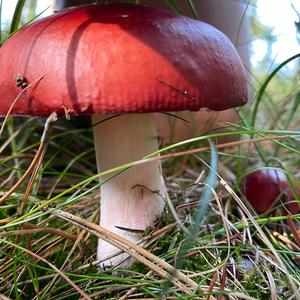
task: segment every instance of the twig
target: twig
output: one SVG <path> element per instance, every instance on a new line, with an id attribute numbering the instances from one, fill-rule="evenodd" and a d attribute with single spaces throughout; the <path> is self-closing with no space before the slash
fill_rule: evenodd
<path id="1" fill-rule="evenodd" d="M 86 233 L 85 229 L 84 231 L 83 229 L 79 234 L 76 240 L 68 254 L 60 268 L 61 271 L 64 271 L 71 258 L 71 257 L 79 244 L 83 238 Z M 53 288 L 54 285 L 57 284 L 58 276 L 58 274 L 56 274 L 52 280 L 47 286 L 46 291 L 48 291 Z M 94 213 L 90 218 L 90 220 L 93 220 L 95 217 Z"/>
<path id="2" fill-rule="evenodd" d="M 33 171 L 26 189 L 23 199 L 22 199 L 18 214 L 20 216 L 23 214 L 26 203 L 30 194 L 30 192 L 36 176 L 39 170 L 48 145 L 49 138 L 51 134 L 54 122 L 56 122 L 58 118 L 57 114 L 58 113 L 54 112 L 47 118 L 45 125 L 42 137 L 41 138 L 41 145 L 43 145 L 41 152 L 37 161 L 33 169 Z"/>
<path id="3" fill-rule="evenodd" d="M 252 139 L 248 139 L 231 142 L 216 145 L 214 146 L 218 149 L 222 149 L 230 147 L 238 146 L 240 145 L 253 143 L 260 142 L 285 139 L 292 137 L 286 135 L 284 136 L 279 136 L 263 137 Z M 158 156 L 159 157 L 152 157 L 141 161 L 141 163 L 146 162 L 150 162 L 152 161 L 165 159 L 188 155 L 209 150 L 210 150 L 210 147 L 206 146 L 208 147 L 203 147 L 195 148 L 188 150 L 176 152 Z M 294 136 L 293 137 L 298 137 L 298 135 Z"/>
<path id="4" fill-rule="evenodd" d="M 173 282 L 173 284 L 179 288 L 187 294 L 192 294 L 192 290 L 188 287 L 195 289 L 199 286 L 192 280 L 181 272 L 177 270 L 166 262 L 160 259 L 156 256 L 142 248 L 118 235 L 100 226 L 68 213 L 59 210 L 51 213 L 74 224 L 92 233 L 107 242 L 122 250 L 132 257 L 144 264 L 154 271 L 162 277 Z M 183 283 L 179 282 L 180 279 Z"/>
<path id="5" fill-rule="evenodd" d="M 3 237 L 17 235 L 39 233 L 48 233 L 57 235 L 68 239 L 75 240 L 76 240 L 76 236 L 72 234 L 65 232 L 64 231 L 52 228 L 27 228 L 29 229 L 15 230 L 14 230 L 6 232 L 0 232 L 0 238 Z M 27 225 L 22 224 L 23 228 L 24 227 Z"/>
<path id="6" fill-rule="evenodd" d="M 225 263 L 225 265 L 223 267 L 221 276 L 220 285 L 220 291 L 223 292 L 224 292 L 225 285 L 226 283 L 227 267 L 227 263 Z M 217 300 L 220 300 L 224 299 L 223 295 L 218 295 Z"/>
<path id="7" fill-rule="evenodd" d="M 21 185 L 25 180 L 28 175 L 34 170 L 41 157 L 43 157 L 44 152 L 45 152 L 48 141 L 49 135 L 49 131 L 51 131 L 52 123 L 53 122 L 57 120 L 57 115 L 56 113 L 52 113 L 47 120 L 45 125 L 44 132 L 41 139 L 41 142 L 38 149 L 36 154 L 30 165 L 26 171 L 23 175 L 5 195 L 0 198 L 0 205 Z"/>
<path id="8" fill-rule="evenodd" d="M 27 176 L 31 173 L 35 166 L 41 154 L 43 149 L 43 145 L 41 143 L 34 158 L 28 168 L 20 179 L 15 183 L 11 189 L 4 194 L 5 195 L 0 198 L 0 205 L 15 191 L 25 180 Z"/>
<path id="9" fill-rule="evenodd" d="M 217 280 L 217 278 L 218 272 L 216 271 L 213 276 L 211 280 L 211 282 L 209 286 L 208 292 L 211 293 Z M 204 299 L 207 300 L 211 300 L 211 295 L 209 295 Z"/>

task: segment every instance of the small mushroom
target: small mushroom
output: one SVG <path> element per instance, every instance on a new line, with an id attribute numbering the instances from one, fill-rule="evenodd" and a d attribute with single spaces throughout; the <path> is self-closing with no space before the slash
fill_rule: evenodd
<path id="1" fill-rule="evenodd" d="M 0 114 L 5 115 L 20 90 L 12 80 L 15 74 L 21 74 L 29 83 L 42 76 L 42 80 L 27 90 L 13 108 L 13 114 L 18 115 L 48 116 L 54 111 L 63 117 L 66 110 L 71 115 L 92 115 L 98 171 L 101 172 L 132 161 L 139 160 L 158 149 L 157 134 L 154 124 L 152 112 L 163 112 L 188 110 L 195 111 L 205 107 L 209 109 L 218 111 L 246 104 L 247 94 L 246 81 L 242 64 L 234 47 L 227 37 L 215 28 L 205 23 L 172 13 L 140 5 L 118 4 L 109 4 L 68 9 L 24 27 L 8 40 L 0 50 L 0 93 L 1 99 Z M 162 174 L 160 162 L 156 161 L 130 168 L 110 179 L 110 175 L 101 177 L 101 206 L 100 225 L 136 243 L 142 236 L 145 229 L 150 226 L 162 213 L 167 192 Z M 104 266 L 117 265 L 127 256 L 123 255 L 108 259 L 119 250 L 104 241 L 99 241 L 98 258 L 102 260 Z"/>
<path id="2" fill-rule="evenodd" d="M 281 201 L 282 201 L 284 205 L 284 195 L 288 201 L 284 206 L 285 212 L 289 212 L 293 215 L 299 211 L 299 207 L 298 203 L 297 203 L 288 183 L 286 176 L 282 171 L 274 169 L 261 169 L 256 171 L 252 172 L 245 176 L 242 183 L 241 189 L 246 198 L 258 214 L 265 213 Z M 295 186 L 295 189 L 300 197 L 300 187 Z"/>

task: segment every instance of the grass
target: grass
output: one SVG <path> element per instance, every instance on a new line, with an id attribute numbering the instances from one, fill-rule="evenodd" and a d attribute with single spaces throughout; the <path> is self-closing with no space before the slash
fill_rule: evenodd
<path id="1" fill-rule="evenodd" d="M 292 60 L 299 64 L 299 54 L 272 68 L 264 80 L 258 82 L 252 104 L 239 110 L 242 125 L 231 125 L 226 132 L 211 133 L 159 149 L 174 211 L 167 206 L 159 224 L 145 232 L 146 250 L 132 246 L 117 237 L 112 237 L 111 242 L 132 253 L 137 260 L 132 269 L 119 271 L 109 269 L 99 272 L 95 255 L 98 237 L 107 238 L 108 234 L 97 225 L 99 216 L 99 185 L 93 147 L 92 129 L 88 127 L 79 129 L 70 122 L 63 120 L 54 123 L 50 137 L 41 141 L 45 123 L 33 118 L 7 119 L 1 136 L 0 153 L 0 192 L 2 197 L 28 172 L 21 185 L 13 189 L 9 198 L 0 201 L 0 299 L 142 299 L 146 298 L 165 299 L 240 299 L 296 299 L 296 293 L 300 286 L 300 214 L 289 216 L 282 214 L 257 216 L 239 192 L 239 185 L 242 179 L 249 171 L 263 166 L 282 168 L 299 184 L 299 140 L 300 132 L 299 117 L 299 73 L 293 74 L 288 92 L 278 100 L 271 84 L 279 81 L 281 69 Z M 157 158 L 156 152 L 144 159 L 109 171 L 119 171 Z M 219 144 L 218 137 L 239 136 L 241 140 Z M 175 1 L 169 1 L 170 5 L 176 6 Z"/>

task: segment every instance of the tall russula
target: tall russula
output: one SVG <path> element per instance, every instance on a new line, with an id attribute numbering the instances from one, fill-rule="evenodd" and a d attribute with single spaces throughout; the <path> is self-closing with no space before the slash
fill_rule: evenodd
<path id="1" fill-rule="evenodd" d="M 41 80 L 28 89 L 14 107 L 12 113 L 15 115 L 48 116 L 54 111 L 63 117 L 66 111 L 71 115 L 93 115 L 95 146 L 99 172 L 133 161 L 141 159 L 146 155 L 158 149 L 157 134 L 154 126 L 152 112 L 160 112 L 189 110 L 194 111 L 204 108 L 218 111 L 246 104 L 247 94 L 246 82 L 242 64 L 236 50 L 226 36 L 210 25 L 176 14 L 140 5 L 118 4 L 109 4 L 68 9 L 24 27 L 8 40 L 0 50 L 0 95 L 1 99 L 0 114 L 5 115 L 22 88 L 16 81 L 16 76 L 21 76 L 29 84 L 42 76 Z M 161 170 L 160 162 L 156 161 L 128 169 L 107 182 L 107 177 L 101 177 L 101 208 L 100 225 L 132 241 L 136 242 L 141 239 L 143 230 L 150 226 L 162 213 L 167 192 Z M 121 255 L 108 259 L 119 250 L 109 244 L 99 240 L 98 256 L 104 266 L 115 265 L 121 262 L 126 256 Z M 98 122 L 114 114 L 119 116 L 103 122 Z"/>

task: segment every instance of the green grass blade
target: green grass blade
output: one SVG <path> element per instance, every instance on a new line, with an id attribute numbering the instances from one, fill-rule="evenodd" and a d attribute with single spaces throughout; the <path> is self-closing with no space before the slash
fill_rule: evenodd
<path id="1" fill-rule="evenodd" d="M 13 16 L 10 29 L 10 33 L 11 33 L 15 32 L 18 28 L 20 23 L 22 12 L 25 4 L 25 0 L 18 0 Z"/>
<path id="2" fill-rule="evenodd" d="M 212 189 L 214 189 L 216 185 L 217 179 L 217 175 L 216 177 L 217 172 L 218 162 L 218 153 L 214 143 L 210 138 L 208 141 L 210 146 L 211 152 L 210 168 L 208 176 L 207 181 L 200 199 L 200 203 L 198 208 L 197 208 L 194 219 L 195 221 L 194 225 L 191 231 L 191 238 L 196 235 L 199 230 L 199 228 L 202 223 L 207 212 L 209 206 L 209 202 L 212 196 Z"/>
<path id="3" fill-rule="evenodd" d="M 21 29 L 22 28 L 17 28 L 16 30 L 12 32 L 7 36 L 1 40 L 0 41 L 0 48 L 6 40 L 7 40 L 13 35 Z M 26 22 L 24 25 L 25 26 L 31 23 L 32 22 L 46 11 L 50 8 L 50 6 L 48 7 L 42 11 L 33 18 Z"/>
<path id="4" fill-rule="evenodd" d="M 254 127 L 255 126 L 257 111 L 258 113 L 258 108 L 267 87 L 270 82 L 275 75 L 286 65 L 290 62 L 300 57 L 300 53 L 297 54 L 287 59 L 276 67 L 267 78 L 263 84 L 258 92 L 254 105 L 250 127 Z"/>
<path id="5" fill-rule="evenodd" d="M 197 208 L 193 218 L 194 222 L 188 235 L 179 252 L 176 268 L 181 269 L 184 263 L 186 255 L 193 245 L 196 236 L 198 236 L 199 229 L 203 221 L 208 209 L 210 200 L 212 195 L 212 189 L 214 189 L 216 185 L 217 179 L 218 153 L 214 143 L 209 139 L 208 141 L 210 146 L 211 152 L 210 167 L 209 172 L 206 183 L 200 198 L 199 204 Z"/>
<path id="6" fill-rule="evenodd" d="M 187 3 L 189 7 L 191 12 L 192 12 L 192 14 L 195 19 L 199 19 L 199 16 L 197 11 L 194 5 L 194 4 L 193 0 L 187 0 Z"/>

